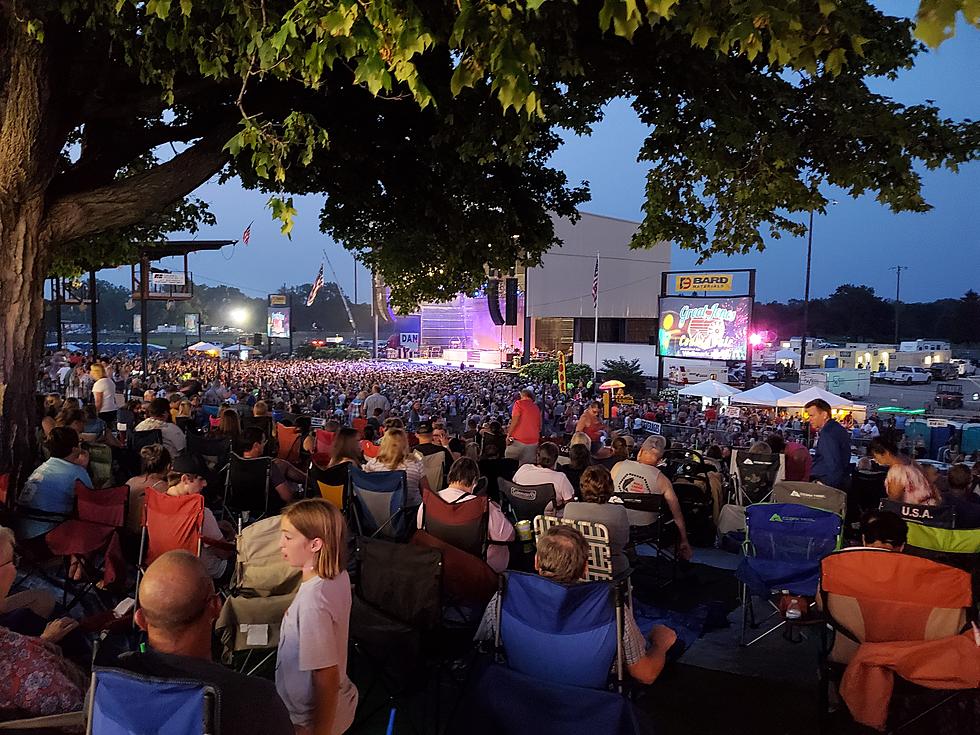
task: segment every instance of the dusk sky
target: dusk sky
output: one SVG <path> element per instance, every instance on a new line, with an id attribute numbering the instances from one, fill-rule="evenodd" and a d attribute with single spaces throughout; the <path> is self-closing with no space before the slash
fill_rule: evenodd
<path id="1" fill-rule="evenodd" d="M 868 284 L 885 297 L 894 298 L 895 274 L 889 267 L 899 264 L 910 268 L 902 274 L 902 301 L 925 301 L 943 297 L 959 297 L 969 288 L 980 289 L 980 161 L 953 172 L 923 172 L 925 198 L 935 207 L 928 214 L 894 214 L 867 195 L 856 200 L 829 188 L 826 194 L 840 202 L 815 220 L 811 295 L 818 297 L 831 293 L 841 283 Z M 350 254 L 318 231 L 319 197 L 296 198 L 298 216 L 291 241 L 282 236 L 265 205 L 267 195 L 245 191 L 235 184 L 217 185 L 216 178 L 198 190 L 197 195 L 209 201 L 219 223 L 197 237 L 237 239 L 253 219 L 251 244 L 192 256 L 191 266 L 196 282 L 212 286 L 220 282 L 240 287 L 248 296 L 263 296 L 282 285 L 312 281 L 326 249 L 348 298 L 352 296 L 354 267 Z M 582 211 L 633 220 L 640 220 L 646 167 L 635 160 L 647 132 L 625 100 L 608 106 L 606 117 L 589 138 L 568 137 L 552 163 L 566 172 L 572 184 L 588 179 L 593 197 Z M 980 31 L 961 23 L 954 39 L 919 57 L 918 65 L 895 82 L 875 81 L 873 90 L 908 104 L 933 99 L 947 118 L 980 120 Z M 785 237 L 760 254 L 714 259 L 703 267 L 758 268 L 759 301 L 802 298 L 806 239 Z M 913 13 L 917 0 L 890 0 L 882 5 L 891 13 Z M 694 267 L 695 254 L 674 248 L 674 269 Z M 358 301 L 367 301 L 370 282 L 366 270 L 358 265 Z M 101 275 L 125 284 L 129 269 Z M 333 280 L 327 266 L 324 279 Z"/>

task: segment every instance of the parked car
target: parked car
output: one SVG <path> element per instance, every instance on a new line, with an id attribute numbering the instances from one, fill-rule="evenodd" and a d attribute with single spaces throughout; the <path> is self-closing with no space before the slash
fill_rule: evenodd
<path id="1" fill-rule="evenodd" d="M 932 375 L 935 380 L 955 380 L 959 375 L 958 366 L 954 365 L 951 363 L 933 363 L 929 369 Z"/>
<path id="2" fill-rule="evenodd" d="M 874 380 L 881 382 L 910 385 L 911 384 L 925 384 L 930 383 L 933 379 L 932 373 L 928 370 L 922 367 L 902 366 L 893 371 L 880 371 L 872 375 Z"/>
<path id="3" fill-rule="evenodd" d="M 936 392 L 935 401 L 937 406 L 941 408 L 954 409 L 958 409 L 963 407 L 963 391 L 962 386 L 958 383 L 940 383 L 936 385 Z"/>
<path id="4" fill-rule="evenodd" d="M 949 364 L 956 366 L 959 376 L 970 376 L 975 375 L 977 371 L 977 367 L 971 359 L 951 359 Z"/>

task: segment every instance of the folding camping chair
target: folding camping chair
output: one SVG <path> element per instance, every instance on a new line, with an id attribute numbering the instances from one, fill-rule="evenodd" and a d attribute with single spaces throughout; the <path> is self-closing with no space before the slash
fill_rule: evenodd
<path id="1" fill-rule="evenodd" d="M 127 434 L 127 444 L 129 449 L 138 454 L 142 448 L 154 444 L 162 444 L 163 440 L 162 431 L 158 429 L 150 429 L 152 430 L 137 431 L 135 430 Z"/>
<path id="2" fill-rule="evenodd" d="M 93 487 L 97 489 L 110 486 L 113 480 L 113 463 L 112 450 L 108 445 L 99 443 L 84 443 L 83 448 L 89 453 L 89 460 L 88 471 L 92 480 Z"/>
<path id="3" fill-rule="evenodd" d="M 638 546 L 647 545 L 655 551 L 655 558 L 659 577 L 659 564 L 665 559 L 670 566 L 671 572 L 668 579 L 662 584 L 668 584 L 676 578 L 677 564 L 678 560 L 677 551 L 679 540 L 673 516 L 667 506 L 663 495 L 656 493 L 639 493 L 617 492 L 613 495 L 620 500 L 627 509 L 656 515 L 656 519 L 653 523 L 642 526 L 630 526 L 630 539 L 625 551 L 636 557 Z"/>
<path id="4" fill-rule="evenodd" d="M 541 681 L 594 689 L 605 689 L 610 681 L 610 671 L 614 671 L 614 684 L 621 688 L 623 677 L 622 639 L 624 626 L 622 601 L 616 584 L 606 581 L 598 581 L 564 584 L 533 574 L 506 571 L 501 580 L 501 593 L 496 611 L 495 645 L 498 655 L 504 658 L 509 668 Z"/>
<path id="5" fill-rule="evenodd" d="M 277 457 L 283 459 L 293 464 L 298 464 L 301 456 L 303 436 L 300 428 L 293 426 L 287 426 L 279 422 L 277 425 L 278 449 Z"/>
<path id="6" fill-rule="evenodd" d="M 125 485 L 118 487 L 93 490 L 76 480 L 75 490 L 76 496 L 75 517 L 60 524 L 45 535 L 45 542 L 53 554 L 63 557 L 65 577 L 62 605 L 66 610 L 70 609 L 101 581 L 106 587 L 126 578 L 126 565 L 121 546 L 119 532 L 125 525 L 130 489 Z M 82 580 L 72 580 L 70 570 L 73 557 L 82 575 Z M 74 589 L 74 597 L 68 602 L 69 589 Z"/>
<path id="7" fill-rule="evenodd" d="M 358 536 L 381 537 L 397 541 L 407 540 L 414 526 L 414 519 L 406 512 L 407 494 L 407 475 L 405 471 L 367 472 L 353 466 L 350 470 L 350 499 Z"/>
<path id="8" fill-rule="evenodd" d="M 434 492 L 438 492 L 443 489 L 445 477 L 445 452 L 437 452 L 429 455 L 420 455 L 425 475 L 429 486 Z"/>
<path id="9" fill-rule="evenodd" d="M 782 480 L 776 483 L 773 490 L 772 502 L 779 503 L 805 505 L 835 513 L 842 518 L 846 518 L 847 506 L 847 492 L 818 483 L 808 482 L 799 482 Z"/>
<path id="10" fill-rule="evenodd" d="M 280 530 L 280 516 L 273 516 L 256 522 L 241 530 L 236 540 L 236 559 L 230 587 L 230 595 L 225 601 L 214 629 L 222 647 L 222 661 L 227 664 L 233 663 L 238 656 L 237 670 L 252 676 L 276 656 L 283 615 L 291 603 L 300 584 L 301 572 L 289 566 L 283 559 L 279 548 Z M 250 667 L 253 656 L 265 653 L 255 665 Z"/>
<path id="11" fill-rule="evenodd" d="M 138 605 L 140 580 L 147 567 L 162 554 L 174 550 L 185 550 L 199 557 L 202 549 L 202 534 L 204 514 L 204 497 L 199 494 L 172 496 L 162 492 L 149 491 L 145 498 L 137 573 L 136 592 L 136 600 Z"/>
<path id="12" fill-rule="evenodd" d="M 220 488 L 223 484 L 223 475 L 226 471 L 232 449 L 231 439 L 218 437 L 214 438 L 189 433 L 187 437 L 187 453 L 198 461 L 202 466 L 200 467 L 201 473 L 208 481 L 208 488 Z"/>
<path id="13" fill-rule="evenodd" d="M 821 658 L 821 713 L 826 715 L 831 686 L 838 681 L 843 671 L 862 643 L 936 640 L 956 635 L 963 630 L 972 614 L 972 599 L 969 575 L 964 571 L 925 559 L 881 549 L 851 548 L 832 553 L 822 560 L 819 603 L 834 633 L 833 647 Z M 934 702 L 924 714 L 932 711 L 952 698 L 955 694 L 945 696 L 938 704 Z"/>
<path id="14" fill-rule="evenodd" d="M 232 452 L 228 463 L 223 504 L 226 510 L 233 514 L 237 514 L 243 523 L 263 517 L 267 514 L 269 505 L 270 477 L 272 459 L 268 457 L 246 459 Z"/>
<path id="15" fill-rule="evenodd" d="M 443 558 L 443 604 L 454 608 L 464 620 L 469 617 L 464 608 L 477 609 L 481 613 L 497 588 L 497 574 L 486 564 L 486 554 L 490 544 L 488 531 L 489 515 L 489 499 L 485 496 L 464 496 L 456 502 L 445 501 L 436 493 L 424 490 L 423 497 L 421 529 L 412 536 L 412 543 L 440 550 Z"/>
<path id="16" fill-rule="evenodd" d="M 277 437 L 273 434 L 274 422 L 271 416 L 244 416 L 241 420 L 241 425 L 243 430 L 250 427 L 256 427 L 263 431 L 266 441 L 265 456 L 274 457 L 278 455 L 278 444 Z"/>
<path id="17" fill-rule="evenodd" d="M 174 679 L 144 676 L 117 669 L 95 667 L 93 671 L 88 702 L 86 735 L 128 735 L 135 733 L 151 732 L 160 735 L 217 735 L 217 692 L 213 686 L 189 679 Z"/>
<path id="18" fill-rule="evenodd" d="M 352 669 L 369 668 L 370 683 L 361 696 L 361 702 L 368 702 L 375 687 L 379 686 L 385 691 L 387 703 L 394 708 L 407 696 L 427 689 L 431 664 L 429 657 L 434 649 L 433 639 L 442 619 L 441 595 L 443 568 L 441 551 L 413 544 L 403 544 L 361 536 L 357 550 L 358 582 L 354 589 L 350 622 L 350 639 L 355 653 L 351 660 Z M 377 711 L 360 707 L 353 731 Z M 421 731 L 428 731 L 424 721 Z M 440 700 L 437 686 L 436 703 Z M 436 709 L 436 723 L 440 719 Z"/>
<path id="19" fill-rule="evenodd" d="M 955 529 L 955 512 L 952 517 L 953 528 L 944 527 L 948 516 L 940 521 L 935 518 L 926 518 L 921 515 L 916 519 L 906 517 L 908 532 L 905 553 L 928 559 L 966 571 L 972 576 L 975 601 L 980 600 L 980 529 Z M 946 506 L 928 508 L 929 511 L 942 511 Z"/>
<path id="20" fill-rule="evenodd" d="M 345 462 L 325 468 L 313 461 L 307 474 L 308 487 L 307 492 L 310 497 L 322 497 L 346 514 L 349 508 L 348 493 L 349 478 L 351 463 Z"/>
<path id="21" fill-rule="evenodd" d="M 583 579 L 591 581 L 613 581 L 613 570 L 608 528 L 603 524 L 580 520 L 560 519 L 553 516 L 537 515 L 534 520 L 534 533 L 537 541 L 549 528 L 559 525 L 568 525 L 579 531 L 588 543 L 589 547 L 589 558 L 587 570 Z"/>
<path id="22" fill-rule="evenodd" d="M 550 483 L 535 485 L 520 485 L 499 476 L 498 483 L 501 499 L 501 504 L 505 512 L 509 514 L 513 522 L 524 521 L 533 521 L 536 516 L 544 514 L 546 509 L 550 504 L 553 508 L 556 497 L 554 485 Z"/>
<path id="23" fill-rule="evenodd" d="M 885 486 L 885 478 L 888 471 L 870 471 L 853 469 L 851 477 L 851 485 L 849 493 L 851 500 L 850 504 L 854 515 L 857 519 L 866 511 L 877 509 L 881 500 L 886 499 Z"/>
<path id="24" fill-rule="evenodd" d="M 750 646 L 791 622 L 784 619 L 747 643 L 746 636 L 749 627 L 757 628 L 780 611 L 771 599 L 773 594 L 786 593 L 814 598 L 816 594 L 821 560 L 841 545 L 842 519 L 836 513 L 807 506 L 781 503 L 760 503 L 746 507 L 746 538 L 743 548 L 743 557 L 735 574 L 741 584 L 742 616 L 739 645 Z M 753 600 L 756 596 L 764 598 L 775 611 L 764 620 L 756 622 Z"/>
<path id="25" fill-rule="evenodd" d="M 735 504 L 746 506 L 755 503 L 767 502 L 770 498 L 775 484 L 784 474 L 784 455 L 752 453 L 735 449 L 732 453 L 731 464 L 731 474 L 735 480 Z"/>
<path id="26" fill-rule="evenodd" d="M 314 430 L 314 454 L 322 454 L 329 455 L 335 438 L 335 432 L 331 432 L 318 428 Z"/>

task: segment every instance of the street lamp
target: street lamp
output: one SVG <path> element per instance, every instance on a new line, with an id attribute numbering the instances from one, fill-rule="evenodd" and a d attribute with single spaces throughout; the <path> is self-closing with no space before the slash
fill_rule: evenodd
<path id="1" fill-rule="evenodd" d="M 809 212 L 808 240 L 806 261 L 805 282 L 804 307 L 803 318 L 803 332 L 801 341 L 800 364 L 801 371 L 805 366 L 808 334 L 808 320 L 811 266 L 814 214 L 812 207 Z M 832 199 L 827 202 L 831 205 L 838 205 L 837 201 Z"/>
<path id="2" fill-rule="evenodd" d="M 235 307 L 230 310 L 228 314 L 230 321 L 231 321 L 238 326 L 240 326 L 246 322 L 249 316 L 249 313 L 247 309 L 243 307 Z"/>

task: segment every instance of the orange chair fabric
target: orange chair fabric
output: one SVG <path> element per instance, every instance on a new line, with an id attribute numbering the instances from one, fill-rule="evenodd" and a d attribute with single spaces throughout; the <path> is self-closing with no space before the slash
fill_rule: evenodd
<path id="1" fill-rule="evenodd" d="M 302 441 L 300 429 L 296 427 L 286 426 L 277 422 L 278 451 L 277 456 L 293 464 L 297 464 L 299 460 Z"/>
<path id="2" fill-rule="evenodd" d="M 91 489 L 76 479 L 75 489 L 76 497 L 76 516 L 78 520 L 119 528 L 125 524 L 126 514 L 126 507 L 129 497 L 129 488 L 125 485 L 111 488 Z"/>
<path id="3" fill-rule="evenodd" d="M 204 497 L 199 494 L 173 496 L 157 492 L 151 492 L 146 495 L 144 523 L 147 531 L 148 541 L 144 563 L 149 566 L 160 555 L 173 550 L 185 550 L 199 556 L 204 514 Z"/>
<path id="4" fill-rule="evenodd" d="M 320 429 L 315 429 L 315 439 L 314 452 L 317 454 L 323 454 L 330 455 L 335 436 L 335 433 Z"/>

